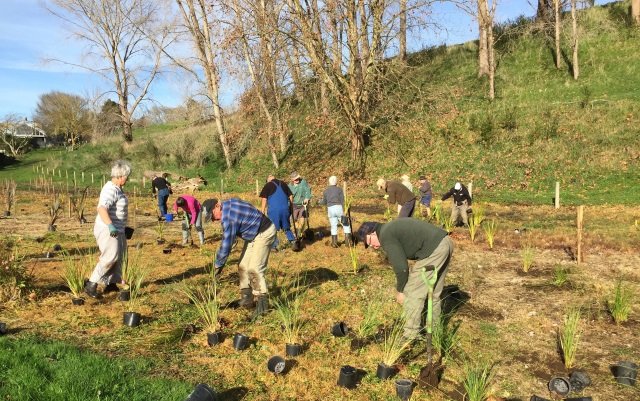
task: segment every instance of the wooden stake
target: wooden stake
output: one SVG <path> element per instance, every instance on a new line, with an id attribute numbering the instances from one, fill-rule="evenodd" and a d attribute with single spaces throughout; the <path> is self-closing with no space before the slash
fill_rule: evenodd
<path id="1" fill-rule="evenodd" d="M 71 200 L 69 196 L 68 201 L 68 218 L 71 218 Z"/>
<path id="2" fill-rule="evenodd" d="M 560 182 L 558 181 L 556 181 L 555 192 L 555 196 L 554 201 L 555 199 L 555 209 L 559 209 L 560 207 Z"/>
<path id="3" fill-rule="evenodd" d="M 345 181 L 343 181 L 343 193 L 345 201 L 347 201 L 347 182 Z M 345 209 L 344 213 L 348 212 Z"/>
<path id="4" fill-rule="evenodd" d="M 133 228 L 136 229 L 137 229 L 136 219 L 137 201 L 136 192 L 136 188 L 134 185 L 133 192 L 133 202 L 134 206 L 133 211 Z"/>
<path id="5" fill-rule="evenodd" d="M 146 178 L 147 177 L 143 176 L 143 188 L 146 188 Z"/>
<path id="6" fill-rule="evenodd" d="M 585 206 L 581 205 L 577 207 L 577 251 L 576 258 L 577 264 L 583 263 L 583 255 L 582 236 L 583 232 L 584 214 L 584 207 Z"/>
<path id="7" fill-rule="evenodd" d="M 221 197 L 224 193 L 224 187 L 223 180 L 221 177 L 221 181 L 220 179 L 221 183 L 220 191 Z"/>
<path id="8" fill-rule="evenodd" d="M 259 182 L 257 178 L 255 181 L 255 188 L 256 196 L 259 196 Z"/>
<path id="9" fill-rule="evenodd" d="M 468 185 L 468 190 L 470 199 L 471 198 L 473 198 L 472 191 L 473 193 L 473 182 L 469 182 Z"/>
<path id="10" fill-rule="evenodd" d="M 83 172 L 82 171 L 81 176 L 82 183 L 84 183 L 85 179 L 85 173 Z"/>

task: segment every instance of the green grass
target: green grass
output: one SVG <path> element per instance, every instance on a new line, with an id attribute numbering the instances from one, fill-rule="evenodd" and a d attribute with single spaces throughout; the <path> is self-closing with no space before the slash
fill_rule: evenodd
<path id="1" fill-rule="evenodd" d="M 111 359 L 58 342 L 43 341 L 34 337 L 25 337 L 18 339 L 0 336 L 0 367 L 0 399 L 32 401 L 111 401 L 127 400 L 131 401 L 162 400 L 172 401 L 185 399 L 194 386 L 183 382 L 156 377 L 153 373 L 154 363 L 148 360 L 136 359 Z"/>

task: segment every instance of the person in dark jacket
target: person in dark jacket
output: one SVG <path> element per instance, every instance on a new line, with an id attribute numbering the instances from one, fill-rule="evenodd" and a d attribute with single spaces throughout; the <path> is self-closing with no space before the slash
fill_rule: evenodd
<path id="1" fill-rule="evenodd" d="M 345 213 L 343 206 L 345 202 L 343 190 L 337 186 L 337 176 L 331 176 L 328 181 L 329 185 L 323 193 L 323 197 L 318 202 L 318 204 L 325 205 L 327 206 L 327 212 L 330 225 L 331 235 L 331 246 L 334 248 L 338 248 L 338 224 L 342 224 L 345 238 L 345 243 L 348 247 L 352 245 L 351 228 L 350 223 L 345 217 Z"/>
<path id="2" fill-rule="evenodd" d="M 152 184 L 152 192 L 157 198 L 158 203 L 158 207 L 160 211 L 160 218 L 163 219 L 167 213 L 167 203 L 169 196 L 171 193 L 171 185 L 166 178 L 168 174 L 163 172 L 160 176 L 154 173 Z"/>
<path id="3" fill-rule="evenodd" d="M 428 294 L 428 288 L 424 279 L 429 280 L 434 271 L 427 271 L 426 266 L 434 266 L 437 277 L 433 292 L 433 322 L 439 322 L 441 311 L 441 303 L 440 299 L 454 246 L 446 231 L 427 222 L 415 219 L 405 218 L 400 218 L 385 224 L 374 222 L 363 222 L 357 233 L 357 238 L 366 248 L 370 246 L 375 249 L 382 248 L 393 268 L 396 278 L 396 301 L 403 305 L 405 321 L 403 337 L 404 341 L 412 340 L 419 334 L 422 314 Z M 415 264 L 409 267 L 408 260 L 416 260 Z"/>
<path id="4" fill-rule="evenodd" d="M 420 198 L 420 202 L 423 208 L 423 217 L 431 217 L 431 212 L 430 205 L 432 198 L 432 190 L 431 185 L 428 179 L 423 174 L 419 178 L 420 188 L 419 186 Z"/>
<path id="5" fill-rule="evenodd" d="M 379 190 L 387 192 L 385 196 L 390 205 L 398 204 L 398 217 L 412 217 L 415 207 L 415 203 L 416 199 L 414 194 L 404 185 L 397 181 L 387 181 L 383 178 L 379 178 L 376 184 L 378 189 Z"/>
<path id="6" fill-rule="evenodd" d="M 459 182 L 456 182 L 454 186 L 446 193 L 442 197 L 443 201 L 453 196 L 453 203 L 451 216 L 451 220 L 455 226 L 459 225 L 461 218 L 463 226 L 468 227 L 468 210 L 471 205 L 472 200 L 466 187 Z"/>
<path id="7" fill-rule="evenodd" d="M 262 201 L 260 211 L 268 216 L 275 226 L 276 231 L 284 230 L 287 240 L 291 243 L 295 241 L 295 237 L 290 228 L 290 222 L 289 218 L 292 211 L 293 199 L 293 195 L 288 185 L 284 182 L 278 179 L 273 175 L 269 175 L 266 183 L 263 187 L 259 195 Z M 272 247 L 277 248 L 278 242 L 277 238 Z"/>

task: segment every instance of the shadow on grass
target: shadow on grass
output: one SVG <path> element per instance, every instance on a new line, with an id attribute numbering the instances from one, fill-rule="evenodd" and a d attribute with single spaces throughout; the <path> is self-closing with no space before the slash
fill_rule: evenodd
<path id="1" fill-rule="evenodd" d="M 242 386 L 241 387 L 237 387 L 220 392 L 216 394 L 216 401 L 238 401 L 244 399 L 248 393 L 248 389 Z"/>
<path id="2" fill-rule="evenodd" d="M 470 295 L 466 292 L 462 291 L 459 286 L 454 284 L 445 286 L 441 294 L 441 301 L 442 305 L 441 310 L 443 315 L 447 316 L 451 316 L 462 307 L 470 300 Z"/>

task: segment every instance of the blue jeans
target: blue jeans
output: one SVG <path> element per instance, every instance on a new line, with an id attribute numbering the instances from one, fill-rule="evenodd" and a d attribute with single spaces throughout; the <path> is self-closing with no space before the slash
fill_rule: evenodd
<path id="1" fill-rule="evenodd" d="M 170 193 L 169 195 L 169 190 L 170 189 L 166 188 L 164 189 L 160 189 L 157 193 L 158 207 L 162 216 L 165 216 L 167 213 L 167 203 Z"/>
<path id="2" fill-rule="evenodd" d="M 331 232 L 331 235 L 337 235 L 338 231 L 338 224 L 342 224 L 340 220 L 341 216 L 343 216 L 343 209 L 342 205 L 334 205 L 327 208 Z M 345 234 L 351 234 L 351 227 L 348 225 L 343 225 L 343 229 Z"/>

